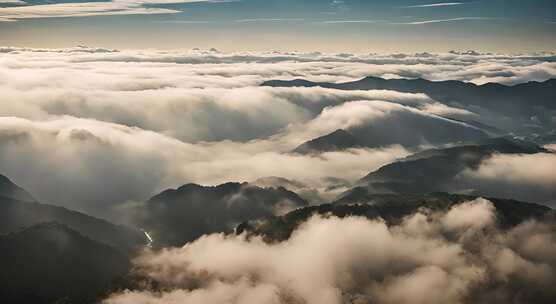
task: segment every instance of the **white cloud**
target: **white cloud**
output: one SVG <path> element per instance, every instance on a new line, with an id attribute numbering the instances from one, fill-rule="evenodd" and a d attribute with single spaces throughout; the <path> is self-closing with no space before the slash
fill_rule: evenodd
<path id="1" fill-rule="evenodd" d="M 0 0 L 0 4 L 26 4 L 26 2 L 21 0 Z"/>
<path id="2" fill-rule="evenodd" d="M 79 17 L 105 15 L 124 15 L 147 14 L 172 14 L 182 12 L 178 10 L 149 7 L 145 7 L 145 5 L 150 5 L 176 3 L 194 3 L 203 2 L 218 3 L 231 1 L 207 0 L 112 0 L 114 1 L 100 2 L 59 3 L 0 8 L 0 21 L 14 21 L 23 19 L 46 18 L 73 17 Z"/>
<path id="3" fill-rule="evenodd" d="M 420 107 L 420 109 L 427 113 L 428 113 L 445 117 L 456 118 L 471 118 L 473 117 L 478 118 L 478 115 L 468 110 L 457 108 L 451 107 L 441 103 L 436 102 L 434 103 L 427 103 Z"/>
<path id="4" fill-rule="evenodd" d="M 414 5 L 401 7 L 402 8 L 423 8 L 440 7 L 455 6 L 462 5 L 465 3 L 459 2 L 442 2 L 438 3 L 435 3 L 418 5 Z"/>
<path id="5" fill-rule="evenodd" d="M 487 191 L 494 196 L 512 198 L 524 200 L 531 200 L 556 206 L 556 174 L 554 170 L 556 167 L 556 154 L 552 153 L 539 153 L 535 154 L 496 154 L 482 162 L 477 169 L 464 171 L 459 178 L 458 182 L 471 188 L 483 192 Z"/>
<path id="6" fill-rule="evenodd" d="M 332 176 L 351 181 L 410 152 L 398 146 L 369 150 L 356 150 L 343 153 L 327 153 L 320 157 L 294 156 L 285 153 L 305 141 L 342 127 L 352 127 L 364 123 L 375 126 L 389 137 L 397 128 L 410 136 L 416 130 L 400 128 L 408 121 L 399 119 L 399 113 L 408 113 L 415 117 L 441 120 L 437 115 L 475 117 L 466 109 L 438 104 L 426 95 L 383 91 L 347 91 L 319 88 L 275 88 L 258 86 L 264 80 L 305 78 L 316 81 L 338 82 L 359 79 L 368 75 L 387 77 L 423 77 L 437 80 L 453 78 L 468 81 L 520 82 L 548 78 L 556 74 L 556 66 L 540 57 L 519 57 L 503 55 L 412 54 L 343 56 L 339 54 L 270 52 L 266 53 L 222 53 L 211 50 L 172 51 L 144 50 L 119 51 L 100 48 L 34 49 L 0 47 L 0 117 L 2 138 L 0 172 L 18 180 L 41 200 L 71 207 L 81 199 L 79 208 L 94 208 L 99 201 L 117 203 L 127 200 L 141 200 L 160 190 L 191 182 L 214 184 L 233 180 L 250 181 L 267 176 L 279 176 L 298 180 L 324 193 L 328 184 L 321 179 Z M 44 175 L 53 176 L 45 183 Z M 67 191 L 57 191 L 62 184 Z"/>
<path id="7" fill-rule="evenodd" d="M 280 176 L 301 181 L 313 188 L 324 191 L 327 186 L 326 178 L 332 176 L 354 182 L 367 172 L 408 154 L 406 150 L 398 146 L 382 149 L 368 150 L 362 149 L 343 152 L 326 153 L 318 157 L 293 155 L 281 153 L 282 149 L 291 149 L 295 146 L 280 138 L 269 140 L 260 140 L 244 143 L 226 141 L 211 143 L 188 144 L 151 131 L 93 120 L 64 117 L 37 122 L 11 117 L 2 117 L 0 121 L 0 172 L 16 180 L 43 202 L 57 204 L 84 211 L 99 216 L 113 216 L 113 208 L 130 200 L 142 201 L 162 190 L 192 182 L 211 185 L 234 181 L 252 181 L 264 176 Z M 328 193 L 330 199 L 338 193 Z"/>
<path id="8" fill-rule="evenodd" d="M 157 252 L 146 252 L 136 260 L 137 272 L 160 284 L 160 292 L 149 290 L 126 291 L 114 294 L 104 301 L 108 304 L 147 303 L 155 304 L 180 302 L 199 303 L 227 301 L 231 303 L 319 303 L 330 304 L 371 302 L 381 304 L 398 303 L 407 304 L 496 302 L 529 303 L 548 303 L 555 292 L 550 286 L 556 275 L 556 261 L 548 255 L 556 249 L 554 232 L 542 224 L 529 222 L 504 233 L 496 229 L 494 209 L 489 201 L 479 200 L 456 206 L 446 214 L 417 213 L 405 219 L 400 225 L 388 227 L 384 222 L 360 217 L 313 217 L 296 229 L 288 240 L 280 243 L 266 243 L 259 237 L 207 235 L 181 248 L 167 249 Z M 483 229 L 475 229 L 476 224 L 468 224 L 467 214 L 460 210 L 470 210 L 486 219 L 482 224 Z M 513 247 L 530 238 L 539 240 L 519 247 Z M 421 220 L 421 226 L 409 225 L 417 219 Z M 451 219 L 463 224 L 452 226 Z"/>
<path id="9" fill-rule="evenodd" d="M 161 20 L 159 21 L 152 21 L 153 23 L 168 24 L 209 24 L 213 22 L 208 21 L 204 21 L 186 20 Z"/>
<path id="10" fill-rule="evenodd" d="M 235 20 L 235 22 L 239 23 L 243 23 L 262 22 L 296 22 L 303 21 L 306 19 L 298 18 L 253 18 L 251 19 L 241 19 Z"/>
<path id="11" fill-rule="evenodd" d="M 354 24 L 361 23 L 377 23 L 382 21 L 374 20 L 330 20 L 328 21 L 323 21 L 320 23 L 327 24 L 345 24 L 356 23 Z"/>
<path id="12" fill-rule="evenodd" d="M 442 23 L 451 22 L 470 21 L 491 20 L 494 18 L 486 17 L 457 17 L 459 18 L 439 19 L 435 19 L 418 21 L 408 22 L 392 23 L 390 24 L 409 25 L 422 25 L 431 24 Z"/>
<path id="13" fill-rule="evenodd" d="M 184 51 L 130 50 L 107 53 L 93 52 L 88 48 L 56 49 L 30 49 L 5 47 L 0 50 L 11 55 L 2 57 L 3 66 L 15 69 L 25 67 L 35 69 L 50 67 L 67 67 L 72 71 L 86 73 L 88 68 L 95 72 L 101 69 L 108 70 L 110 66 L 117 64 L 119 68 L 139 70 L 148 68 L 152 71 L 170 70 L 178 75 L 189 74 L 199 79 L 190 85 L 199 88 L 201 76 L 221 76 L 217 84 L 221 87 L 226 79 L 235 75 L 234 81 L 229 81 L 227 85 L 244 86 L 247 79 L 252 86 L 268 79 L 284 79 L 303 78 L 314 81 L 337 82 L 357 80 L 366 76 L 375 76 L 385 78 L 423 78 L 436 81 L 443 80 L 458 80 L 477 83 L 496 82 L 510 85 L 531 81 L 543 81 L 556 77 L 556 63 L 552 62 L 551 54 L 512 55 L 490 54 L 469 55 L 464 54 L 354 54 L 348 57 L 338 54 L 283 52 L 253 52 L 221 53 L 199 50 Z M 61 56 L 62 51 L 72 55 Z M 117 75 L 117 71 L 110 71 Z"/>
<path id="14" fill-rule="evenodd" d="M 446 214 L 442 220 L 442 224 L 448 229 L 453 231 L 474 229 L 476 231 L 492 225 L 495 223 L 495 219 L 492 215 L 495 211 L 494 205 L 487 200 L 480 198 L 474 201 L 454 207 L 448 212 Z"/>
<path id="15" fill-rule="evenodd" d="M 556 168 L 556 154 L 548 153 L 537 153 L 539 154 L 516 155 L 510 155 L 496 154 L 482 163 L 478 169 L 472 173 L 481 178 L 501 181 L 505 181 L 509 183 L 538 185 L 540 187 L 544 187 L 556 189 L 556 174 L 553 169 Z"/>

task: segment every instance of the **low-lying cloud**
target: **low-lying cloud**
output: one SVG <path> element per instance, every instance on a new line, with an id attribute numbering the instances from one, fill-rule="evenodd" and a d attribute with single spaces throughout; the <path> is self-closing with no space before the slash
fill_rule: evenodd
<path id="1" fill-rule="evenodd" d="M 461 174 L 458 180 L 461 184 L 477 190 L 480 192 L 487 192 L 493 196 L 519 199 L 527 201 L 531 201 L 545 203 L 552 206 L 556 206 L 556 174 L 554 174 L 554 168 L 556 168 L 556 153 L 538 153 L 536 154 L 513 155 L 495 154 L 482 162 L 479 167 L 473 170 L 467 170 Z"/>
<path id="2" fill-rule="evenodd" d="M 246 143 L 227 141 L 193 144 L 187 143 L 150 131 L 93 120 L 64 117 L 50 121 L 36 122 L 19 118 L 0 118 L 0 171 L 34 194 L 39 200 L 89 212 L 95 215 L 110 216 L 111 208 L 128 201 L 141 201 L 166 188 L 180 186 L 190 182 L 211 185 L 232 181 L 252 181 L 264 176 L 279 176 L 299 180 L 317 188 L 326 188 L 322 180 L 332 176 L 354 181 L 371 169 L 375 169 L 400 157 L 405 156 L 410 152 L 399 146 L 376 149 L 359 149 L 343 152 L 332 152 L 317 156 L 305 156 L 282 153 L 283 147 L 288 151 L 295 146 L 279 139 L 254 141 Z"/>
<path id="3" fill-rule="evenodd" d="M 94 119 L 150 130 L 188 142 L 231 140 L 240 141 L 264 138 L 279 133 L 290 125 L 305 123 L 319 115 L 324 108 L 355 100 L 382 100 L 394 103 L 407 104 L 413 107 L 422 108 L 424 113 L 438 112 L 431 109 L 435 102 L 423 94 L 412 94 L 389 91 L 347 91 L 319 88 L 278 88 L 262 87 L 190 89 L 184 88 L 168 88 L 125 91 L 106 89 L 41 88 L 35 87 L 30 90 L 19 90 L 7 89 L 3 91 L 5 99 L 0 114 L 38 120 L 43 120 L 64 115 Z M 457 112 L 458 109 L 447 107 L 447 111 Z"/>
<path id="4" fill-rule="evenodd" d="M 453 105 L 441 104 L 426 95 L 374 90 L 368 91 L 345 91 L 321 88 L 276 88 L 258 86 L 266 80 L 303 78 L 315 81 L 337 82 L 350 81 L 371 75 L 389 78 L 426 78 L 432 80 L 452 79 L 480 83 L 490 81 L 511 84 L 554 77 L 556 70 L 553 54 L 511 55 L 482 54 L 477 52 L 437 54 L 336 54 L 285 52 L 257 52 L 223 53 L 216 50 L 161 51 L 157 50 L 115 50 L 80 46 L 67 49 L 0 48 L 0 173 L 12 178 L 44 202 L 58 204 L 104 216 L 112 206 L 146 199 L 161 190 L 191 182 L 211 185 L 232 181 L 253 181 L 262 177 L 277 176 L 301 182 L 316 202 L 331 199 L 348 185 L 371 171 L 410 153 L 408 146 L 433 144 L 440 137 L 442 144 L 464 140 L 466 136 L 450 138 L 452 134 L 474 132 L 472 127 L 442 117 L 473 121 L 479 113 Z M 340 127 L 374 136 L 376 149 L 356 149 L 313 156 L 294 155 L 287 153 L 304 142 L 334 131 Z M 338 190 L 329 191 L 331 184 Z"/>
<path id="5" fill-rule="evenodd" d="M 382 221 L 356 217 L 343 218 L 314 216 L 296 230 L 289 239 L 280 243 L 266 243 L 257 236 L 215 234 L 205 236 L 180 248 L 146 252 L 135 260 L 136 273 L 155 283 L 158 288 L 117 292 L 103 302 L 109 304 L 146 303 L 150 304 L 183 302 L 192 303 L 224 302 L 229 303 L 369 303 L 550 303 L 556 295 L 551 285 L 556 278 L 556 236 L 553 223 L 525 222 L 507 231 L 497 229 L 495 208 L 488 200 L 478 199 L 454 207 L 446 213 L 436 213 L 424 210 L 404 219 L 401 224 L 389 227 Z"/>
<path id="6" fill-rule="evenodd" d="M 198 87 L 201 85 L 215 85 L 244 86 L 246 82 L 256 84 L 269 79 L 285 79 L 304 78 L 314 81 L 337 82 L 356 80 L 368 76 L 375 76 L 385 78 L 423 78 L 431 80 L 459 80 L 482 84 L 488 82 L 511 84 L 523 83 L 529 81 L 543 81 L 555 77 L 556 71 L 555 54 L 548 53 L 512 55 L 496 54 L 484 54 L 476 52 L 436 54 L 432 53 L 408 54 L 336 54 L 289 52 L 252 52 L 222 53 L 215 50 L 184 50 L 168 51 L 146 50 L 125 50 L 114 52 L 106 52 L 101 49 L 91 53 L 91 48 L 51 49 L 32 49 L 4 47 L 0 51 L 6 54 L 0 62 L 0 68 L 9 68 L 13 73 L 22 68 L 34 69 L 65 70 L 71 73 L 129 75 L 129 71 L 149 70 L 146 74 L 157 80 L 162 74 L 164 82 L 173 84 L 185 75 L 197 76 L 196 79 L 180 84 Z M 225 80 L 233 76 L 235 81 L 226 82 Z"/>

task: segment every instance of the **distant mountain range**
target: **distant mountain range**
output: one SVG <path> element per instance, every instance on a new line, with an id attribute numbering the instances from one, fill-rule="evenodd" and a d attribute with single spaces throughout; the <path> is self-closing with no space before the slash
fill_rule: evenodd
<path id="1" fill-rule="evenodd" d="M 482 85 L 459 81 L 431 81 L 423 79 L 384 79 L 376 77 L 367 77 L 357 81 L 337 83 L 313 82 L 301 79 L 289 80 L 273 80 L 264 82 L 261 86 L 284 87 L 319 87 L 346 90 L 391 90 L 409 93 L 423 93 L 444 104 L 465 109 L 480 115 L 480 121 L 474 122 L 517 133 L 526 131 L 539 133 L 550 132 L 556 128 L 556 122 L 553 118 L 556 113 L 556 78 L 543 82 L 531 82 L 510 86 L 494 83 L 489 83 Z"/>

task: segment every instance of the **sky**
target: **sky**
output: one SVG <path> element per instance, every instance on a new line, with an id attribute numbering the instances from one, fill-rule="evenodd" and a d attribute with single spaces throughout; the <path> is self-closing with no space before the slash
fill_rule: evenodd
<path id="1" fill-rule="evenodd" d="M 287 50 L 337 52 L 404 52 L 464 50 L 475 49 L 486 52 L 513 52 L 556 51 L 556 2 L 548 0 L 523 1 L 519 0 L 393 0 L 389 1 L 369 0 L 115 0 L 0 0 L 0 45 L 54 48 L 84 45 L 123 49 L 169 49 L 214 48 L 225 51 L 264 50 Z"/>

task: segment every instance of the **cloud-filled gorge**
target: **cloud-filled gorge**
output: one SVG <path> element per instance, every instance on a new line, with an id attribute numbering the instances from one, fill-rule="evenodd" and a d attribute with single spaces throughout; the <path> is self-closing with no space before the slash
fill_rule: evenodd
<path id="1" fill-rule="evenodd" d="M 118 50 L 82 47 L 64 49 L 0 48 L 0 254 L 0 262 L 23 258 L 6 248 L 32 243 L 41 254 L 67 254 L 56 258 L 71 264 L 76 251 L 91 260 L 87 278 L 99 280 L 99 286 L 82 300 L 79 295 L 68 298 L 78 303 L 99 302 L 106 304 L 232 303 L 383 304 L 554 303 L 556 275 L 556 195 L 556 54 L 548 53 L 513 55 L 467 52 L 401 54 L 337 54 L 290 52 L 248 52 L 224 53 L 217 50 Z M 17 282 L 18 269 L 0 277 L 0 281 Z M 12 263 L 35 270 L 35 259 Z M 41 242 L 57 242 L 52 248 Z"/>

